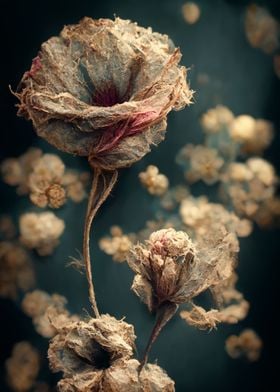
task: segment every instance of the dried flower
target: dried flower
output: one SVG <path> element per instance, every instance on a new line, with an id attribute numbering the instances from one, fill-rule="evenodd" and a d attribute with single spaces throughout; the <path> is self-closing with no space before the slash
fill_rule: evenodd
<path id="1" fill-rule="evenodd" d="M 192 183 L 199 180 L 202 180 L 208 184 L 212 184 L 219 180 L 220 175 L 220 171 L 224 164 L 224 160 L 218 155 L 218 151 L 215 149 L 209 148 L 202 145 L 198 145 L 194 146 L 190 144 L 188 144 L 179 151 L 177 158 L 177 162 L 182 165 L 186 167 L 185 175 L 188 181 Z"/>
<path id="2" fill-rule="evenodd" d="M 58 218 L 51 212 L 45 212 L 41 213 L 26 213 L 21 215 L 19 224 L 20 232 L 20 241 L 27 247 L 31 249 L 36 249 L 39 255 L 43 256 L 51 254 L 59 243 L 59 238 L 62 234 L 64 230 L 65 226 L 64 221 Z"/>
<path id="3" fill-rule="evenodd" d="M 112 256 L 113 260 L 119 262 L 124 262 L 130 249 L 133 244 L 134 236 L 132 235 L 127 235 L 123 234 L 121 228 L 117 226 L 114 226 L 110 229 L 112 237 L 106 237 L 102 238 L 99 242 L 99 248 L 107 254 Z"/>
<path id="4" fill-rule="evenodd" d="M 233 358 L 238 358 L 244 356 L 250 361 L 256 361 L 259 359 L 261 350 L 263 345 L 261 340 L 254 330 L 250 329 L 246 329 L 241 332 L 239 336 L 233 335 L 229 336 L 226 341 L 226 345 L 225 345 L 227 353 Z"/>
<path id="5" fill-rule="evenodd" d="M 150 145 L 157 144 L 163 139 L 166 126 L 166 116 L 173 109 L 180 109 L 190 102 L 192 94 L 186 83 L 186 69 L 178 64 L 182 55 L 167 36 L 152 32 L 152 30 L 139 27 L 134 23 L 118 18 L 114 20 L 104 19 L 96 20 L 85 18 L 78 24 L 64 27 L 59 37 L 53 37 L 42 45 L 40 53 L 33 61 L 31 70 L 24 74 L 17 95 L 20 101 L 18 114 L 32 120 L 33 124 L 39 135 L 61 150 L 83 156 L 88 156 L 91 164 L 100 168 L 113 169 L 129 166 L 143 157 L 150 149 Z"/>
<path id="6" fill-rule="evenodd" d="M 57 334 L 50 343 L 49 352 L 50 365 L 53 371 L 63 371 L 63 378 L 58 384 L 59 391 L 75 391 L 80 392 L 97 391 L 115 392 L 119 391 L 130 392 L 174 392 L 174 383 L 159 366 L 149 364 L 145 366 L 139 375 L 139 362 L 132 358 L 135 337 L 133 326 L 107 315 L 102 315 L 97 319 L 91 319 L 87 321 L 71 322 L 60 327 L 56 322 Z"/>
<path id="7" fill-rule="evenodd" d="M 243 143 L 253 139 L 254 138 L 255 128 L 255 122 L 254 118 L 248 115 L 240 115 L 239 117 L 238 115 L 230 125 L 230 132 L 232 139 L 238 142 Z"/>
<path id="8" fill-rule="evenodd" d="M 44 291 L 38 290 L 33 290 L 35 291 L 26 294 L 22 302 L 22 308 L 25 314 L 31 317 L 36 330 L 41 336 L 49 338 L 54 336 L 56 331 L 51 322 L 50 323 L 50 318 L 53 320 L 58 318 L 60 323 L 65 322 L 73 321 L 77 320 L 77 316 L 70 316 L 69 312 L 66 310 L 65 306 L 67 302 L 66 298 L 57 294 L 50 295 Z"/>
<path id="9" fill-rule="evenodd" d="M 192 2 L 186 2 L 182 7 L 182 13 L 185 21 L 189 24 L 193 24 L 197 22 L 199 20 L 200 16 L 200 9 L 196 3 Z"/>
<path id="10" fill-rule="evenodd" d="M 31 288 L 32 288 L 35 282 L 35 277 L 30 258 L 26 250 L 24 249 L 18 244 L 10 242 L 0 242 L 0 297 L 6 297 L 16 299 L 18 290 L 26 291 Z"/>
<path id="11" fill-rule="evenodd" d="M 40 368 L 40 359 L 38 351 L 27 342 L 23 341 L 16 344 L 13 349 L 11 357 L 5 362 L 7 373 L 7 380 L 9 385 L 13 391 L 20 392 L 29 391 L 34 384 Z"/>
<path id="12" fill-rule="evenodd" d="M 220 132 L 228 128 L 234 118 L 234 116 L 230 109 L 225 106 L 219 105 L 218 105 L 214 108 L 210 109 L 205 113 L 203 115 L 201 119 L 201 125 L 203 129 L 206 133 L 212 134 Z"/>
<path id="13" fill-rule="evenodd" d="M 180 314 L 181 318 L 185 320 L 188 324 L 202 330 L 210 329 L 211 330 L 216 327 L 216 326 L 220 321 L 218 314 L 218 310 L 214 309 L 207 311 L 203 308 L 199 306 L 193 305 L 191 311 L 184 310 L 180 312 Z"/>
<path id="14" fill-rule="evenodd" d="M 245 23 L 245 32 L 248 40 L 252 47 L 259 48 L 266 53 L 271 54 L 279 47 L 279 25 L 276 19 L 274 19 L 267 9 L 259 6 L 255 4 L 251 4 L 246 10 Z"/>
<path id="15" fill-rule="evenodd" d="M 30 148 L 26 153 L 22 155 L 18 158 L 10 158 L 5 160 L 1 165 L 1 170 L 4 182 L 12 186 L 17 186 L 17 193 L 21 195 L 29 193 L 28 178 L 33 166 L 33 164 L 42 154 L 42 150 L 35 148 Z"/>
<path id="16" fill-rule="evenodd" d="M 132 289 L 151 310 L 155 310 L 165 303 L 179 304 L 190 301 L 194 297 L 203 291 L 225 279 L 232 273 L 232 267 L 235 259 L 234 256 L 236 249 L 232 249 L 231 239 L 228 233 L 223 231 L 210 238 L 205 237 L 198 245 L 194 245 L 186 233 L 169 228 L 152 233 L 146 244 L 140 244 L 136 245 L 132 248 L 127 260 L 129 265 L 136 274 L 133 282 Z"/>
<path id="17" fill-rule="evenodd" d="M 161 196 L 166 193 L 167 190 L 169 185 L 169 181 L 167 177 L 159 172 L 159 170 L 156 166 L 152 165 L 149 165 L 144 172 L 140 172 L 139 177 L 141 183 L 147 190 L 150 194 L 158 196 Z"/>

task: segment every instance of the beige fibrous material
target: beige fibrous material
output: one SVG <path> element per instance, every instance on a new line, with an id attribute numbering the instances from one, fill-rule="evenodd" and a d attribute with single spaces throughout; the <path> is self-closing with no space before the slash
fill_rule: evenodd
<path id="1" fill-rule="evenodd" d="M 128 235 L 124 234 L 121 228 L 117 226 L 113 226 L 110 230 L 111 234 L 111 237 L 107 236 L 100 239 L 99 244 L 100 249 L 106 253 L 106 254 L 111 255 L 113 260 L 117 262 L 124 262 L 130 249 L 133 244 L 135 237 L 134 235 Z"/>
<path id="2" fill-rule="evenodd" d="M 12 390 L 16 392 L 26 392 L 30 390 L 34 384 L 40 369 L 40 356 L 38 351 L 29 343 L 25 341 L 23 341 L 16 344 L 13 348 L 13 350 L 10 358 L 7 359 L 5 364 L 7 373 L 7 381 Z"/>
<path id="3" fill-rule="evenodd" d="M 153 165 L 149 165 L 146 169 L 145 171 L 139 173 L 139 178 L 141 183 L 147 190 L 151 195 L 160 196 L 164 195 L 168 189 L 169 185 L 169 181 L 167 177 L 163 174 L 160 173 L 158 168 L 157 167 Z"/>
<path id="4" fill-rule="evenodd" d="M 194 2 L 186 2 L 182 7 L 182 12 L 184 20 L 189 24 L 194 24 L 199 20 L 201 12 L 199 6 Z"/>
<path id="5" fill-rule="evenodd" d="M 260 356 L 263 344 L 262 341 L 255 331 L 251 329 L 246 329 L 241 332 L 239 336 L 235 335 L 232 335 L 227 338 L 225 345 L 226 350 L 230 357 L 235 359 L 244 356 L 250 361 L 253 362 L 258 360 Z"/>
<path id="6" fill-rule="evenodd" d="M 44 256 L 52 254 L 54 250 L 59 244 L 59 239 L 63 233 L 65 228 L 65 224 L 63 220 L 57 217 L 54 213 L 50 212 L 34 213 L 30 212 L 21 215 L 19 220 L 20 238 L 21 243 L 28 248 L 32 249 L 36 249 L 39 255 Z"/>
<path id="7" fill-rule="evenodd" d="M 70 322 L 61 326 L 59 322 L 54 323 L 57 333 L 51 342 L 48 353 L 51 367 L 54 372 L 63 371 L 63 378 L 58 384 L 59 391 L 75 391 L 80 392 L 97 391 L 158 392 L 163 391 L 174 392 L 174 383 L 159 366 L 149 364 L 139 373 L 138 369 L 140 365 L 138 361 L 132 358 L 135 338 L 133 326 L 108 315 L 102 315 L 97 319 L 90 319 L 86 321 Z"/>
<path id="8" fill-rule="evenodd" d="M 152 233 L 146 244 L 137 244 L 132 248 L 127 260 L 130 267 L 136 274 L 132 285 L 132 289 L 148 307 L 151 310 L 156 310 L 164 303 L 168 302 L 178 304 L 188 302 L 194 297 L 208 288 L 217 284 L 226 279 L 231 275 L 233 266 L 235 262 L 235 254 L 237 250 L 230 236 L 226 230 L 222 230 L 210 239 L 206 237 L 197 244 L 193 243 L 186 233 L 169 228 Z"/>
<path id="9" fill-rule="evenodd" d="M 36 331 L 42 336 L 47 338 L 51 338 L 55 335 L 56 331 L 50 320 L 58 319 L 61 324 L 66 323 L 77 320 L 77 316 L 70 316 L 70 314 L 65 307 L 67 303 L 66 298 L 57 294 L 50 295 L 44 291 L 38 290 L 34 290 L 33 292 L 27 293 L 24 297 L 21 305 L 23 310 L 25 314 L 32 318 L 33 323 Z"/>
<path id="10" fill-rule="evenodd" d="M 19 244 L 12 242 L 4 241 L 0 241 L 0 297 L 5 297 L 13 299 L 17 299 L 18 291 L 26 291 L 30 289 L 34 286 L 35 282 L 35 276 L 32 264 L 28 252 Z"/>

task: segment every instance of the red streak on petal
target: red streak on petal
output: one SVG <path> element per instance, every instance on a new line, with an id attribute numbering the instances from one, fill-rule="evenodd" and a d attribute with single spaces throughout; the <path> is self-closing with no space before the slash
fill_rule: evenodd
<path id="1" fill-rule="evenodd" d="M 32 61 L 31 69 L 24 74 L 25 77 L 29 77 L 33 78 L 38 71 L 42 68 L 42 65 L 41 60 L 39 56 L 36 56 Z"/>

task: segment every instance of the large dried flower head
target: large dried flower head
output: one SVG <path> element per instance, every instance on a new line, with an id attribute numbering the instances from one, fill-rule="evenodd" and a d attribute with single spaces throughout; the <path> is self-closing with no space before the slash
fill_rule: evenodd
<path id="1" fill-rule="evenodd" d="M 42 213 L 26 213 L 21 215 L 19 223 L 20 233 L 20 241 L 27 247 L 31 249 L 36 249 L 39 254 L 43 256 L 51 254 L 55 248 L 59 243 L 59 238 L 62 234 L 64 230 L 65 226 L 64 221 L 55 216 L 52 212 L 44 212 Z"/>
<path id="2" fill-rule="evenodd" d="M 255 4 L 251 4 L 246 10 L 245 23 L 245 32 L 248 40 L 252 47 L 259 48 L 265 52 L 270 54 L 274 52 L 279 46 L 279 23 L 273 17 L 266 8 L 261 7 Z"/>
<path id="3" fill-rule="evenodd" d="M 6 361 L 7 379 L 9 385 L 13 391 L 17 392 L 21 392 L 30 391 L 40 370 L 40 359 L 39 352 L 26 341 L 23 341 L 16 344 L 13 349 L 11 357 Z"/>
<path id="4" fill-rule="evenodd" d="M 218 154 L 218 150 L 210 148 L 203 145 L 193 145 L 189 144 L 181 149 L 177 157 L 177 162 L 186 168 L 185 174 L 186 178 L 191 183 L 196 181 L 201 180 L 208 184 L 212 184 L 219 180 L 221 170 L 224 164 L 224 160 Z"/>
<path id="5" fill-rule="evenodd" d="M 208 110 L 207 112 L 202 115 L 201 121 L 201 125 L 204 131 L 209 134 L 216 133 L 220 132 L 228 128 L 234 118 L 234 116 L 230 109 L 225 106 L 219 105 L 214 108 Z"/>
<path id="6" fill-rule="evenodd" d="M 230 357 L 234 358 L 238 358 L 244 356 L 250 361 L 256 361 L 259 359 L 262 347 L 262 341 L 255 331 L 251 329 L 246 329 L 241 332 L 239 336 L 232 335 L 227 338 L 225 346 L 226 350 Z"/>
<path id="7" fill-rule="evenodd" d="M 130 249 L 133 244 L 134 236 L 132 235 L 128 235 L 124 234 L 121 228 L 117 226 L 113 226 L 110 231 L 111 231 L 111 237 L 104 237 L 100 239 L 99 244 L 100 249 L 107 254 L 112 256 L 113 260 L 119 262 L 124 262 Z"/>
<path id="8" fill-rule="evenodd" d="M 168 36 L 152 32 L 151 28 L 143 28 L 130 21 L 117 18 L 115 20 L 83 18 L 79 24 L 66 26 L 58 37 L 53 37 L 43 44 L 38 55 L 33 61 L 30 71 L 25 73 L 20 84 L 17 95 L 20 101 L 18 114 L 32 120 L 37 133 L 59 149 L 71 153 L 88 157 L 91 164 L 100 168 L 113 169 L 129 166 L 150 151 L 150 146 L 163 140 L 167 114 L 173 109 L 178 110 L 190 103 L 192 94 L 186 82 L 186 68 L 178 65 L 181 58 L 180 50 L 176 49 Z"/>
<path id="9" fill-rule="evenodd" d="M 0 297 L 6 297 L 16 299 L 18 290 L 26 291 L 34 286 L 35 281 L 35 277 L 31 261 L 29 255 L 25 249 L 18 244 L 12 242 L 4 241 L 0 243 Z"/>
<path id="10" fill-rule="evenodd" d="M 158 168 L 157 167 L 153 165 L 149 165 L 146 169 L 146 171 L 142 172 L 139 173 L 139 178 L 141 182 L 141 183 L 147 190 L 150 194 L 158 196 L 161 196 L 166 193 L 167 190 L 169 185 L 169 181 L 167 177 L 163 174 L 160 173 Z"/>
<path id="11" fill-rule="evenodd" d="M 185 232 L 175 230 L 171 228 L 165 229 L 152 233 L 146 244 L 137 244 L 132 248 L 127 260 L 130 267 L 136 274 L 133 282 L 132 289 L 151 310 L 155 310 L 165 303 L 179 304 L 190 301 L 194 297 L 211 286 L 216 284 L 225 279 L 231 274 L 236 252 L 230 236 L 226 231 L 219 232 L 210 239 L 206 238 L 196 246 Z"/>

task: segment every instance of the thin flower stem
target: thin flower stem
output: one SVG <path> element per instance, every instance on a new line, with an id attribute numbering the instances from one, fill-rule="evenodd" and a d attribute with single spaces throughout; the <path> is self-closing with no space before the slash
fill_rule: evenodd
<path id="1" fill-rule="evenodd" d="M 163 328 L 174 315 L 178 309 L 178 305 L 168 302 L 163 304 L 158 308 L 157 312 L 156 321 L 153 328 L 144 353 L 143 358 L 141 362 L 138 370 L 139 374 L 143 368 L 146 364 L 148 360 L 149 354 L 151 350 L 153 343 L 155 342 Z"/>
<path id="2" fill-rule="evenodd" d="M 100 207 L 105 201 L 109 195 L 115 184 L 118 176 L 118 172 L 116 171 L 104 172 L 99 169 L 94 169 L 94 175 L 92 185 L 89 197 L 87 210 L 84 229 L 83 248 L 83 256 L 85 265 L 86 275 L 88 283 L 89 294 L 89 298 L 95 317 L 100 317 L 100 314 L 97 305 L 94 286 L 92 274 L 92 271 L 90 255 L 90 232 L 93 220 L 96 214 Z"/>

